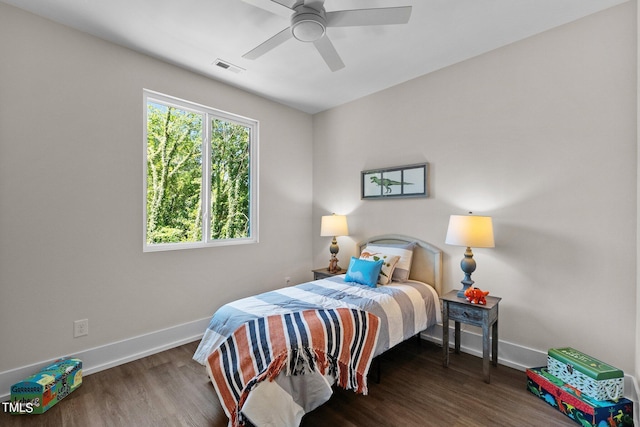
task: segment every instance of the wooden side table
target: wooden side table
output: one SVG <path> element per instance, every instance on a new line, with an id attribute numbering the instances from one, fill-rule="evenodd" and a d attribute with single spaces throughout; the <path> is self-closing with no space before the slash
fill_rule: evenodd
<path id="1" fill-rule="evenodd" d="M 480 327 L 482 328 L 483 344 L 483 375 L 486 383 L 490 383 L 490 356 L 489 351 L 491 343 L 491 361 L 493 366 L 497 366 L 498 350 L 498 308 L 501 298 L 492 296 L 486 296 L 487 305 L 472 304 L 465 299 L 457 296 L 458 291 L 454 290 L 441 297 L 443 308 L 443 366 L 448 368 L 449 362 L 449 320 L 455 321 L 455 353 L 460 353 L 460 324 L 464 323 Z M 488 332 L 492 330 L 491 336 Z"/>
<path id="2" fill-rule="evenodd" d="M 312 271 L 314 275 L 314 280 L 317 280 L 330 277 L 337 275 L 343 274 L 347 273 L 345 269 L 342 269 L 335 273 L 330 273 L 327 268 L 319 268 L 321 269 L 316 269 L 312 270 Z"/>

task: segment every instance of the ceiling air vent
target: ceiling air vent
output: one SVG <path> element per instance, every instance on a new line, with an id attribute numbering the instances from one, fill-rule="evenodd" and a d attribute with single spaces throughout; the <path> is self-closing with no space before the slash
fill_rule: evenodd
<path id="1" fill-rule="evenodd" d="M 218 58 L 212 63 L 215 65 L 223 69 L 225 69 L 233 72 L 237 74 L 243 71 L 245 71 L 246 70 L 242 68 L 237 66 Z"/>

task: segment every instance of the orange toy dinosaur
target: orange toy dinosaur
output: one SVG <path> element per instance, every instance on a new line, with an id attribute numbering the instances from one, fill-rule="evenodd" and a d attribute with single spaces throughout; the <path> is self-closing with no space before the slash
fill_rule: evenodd
<path id="1" fill-rule="evenodd" d="M 486 305 L 486 297 L 489 293 L 489 291 L 483 291 L 478 288 L 471 287 L 466 290 L 464 294 L 468 301 L 474 304 Z"/>

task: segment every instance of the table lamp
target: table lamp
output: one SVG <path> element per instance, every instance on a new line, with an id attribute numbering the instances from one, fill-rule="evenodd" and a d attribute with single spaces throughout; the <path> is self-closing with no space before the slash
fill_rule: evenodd
<path id="1" fill-rule="evenodd" d="M 342 215 L 336 215 L 335 213 L 331 215 L 322 216 L 321 223 L 321 236 L 332 236 L 333 238 L 330 248 L 331 257 L 328 269 L 329 273 L 336 273 L 342 270 L 338 265 L 338 260 L 336 256 L 339 250 L 336 238 L 338 236 L 348 236 L 348 228 L 346 216 Z"/>
<path id="2" fill-rule="evenodd" d="M 476 267 L 476 262 L 473 258 L 471 247 L 482 248 L 495 247 L 493 231 L 492 218 L 487 216 L 475 216 L 470 213 L 469 215 L 451 215 L 449 222 L 445 243 L 451 245 L 467 247 L 460 265 L 462 270 L 465 274 L 464 278 L 461 282 L 463 287 L 456 296 L 464 298 L 464 292 L 475 283 L 471 278 L 471 273 L 475 271 Z"/>

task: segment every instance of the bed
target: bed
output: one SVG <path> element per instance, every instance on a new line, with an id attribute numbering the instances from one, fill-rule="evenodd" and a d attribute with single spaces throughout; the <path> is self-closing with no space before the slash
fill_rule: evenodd
<path id="1" fill-rule="evenodd" d="M 364 240 L 358 244 L 361 259 L 369 261 L 383 254 L 386 259 L 397 261 L 395 269 L 385 271 L 385 266 L 376 277 L 385 285 L 363 285 L 356 273 L 356 265 L 367 264 L 353 256 L 347 274 L 330 277 L 272 291 L 228 303 L 215 312 L 193 358 L 205 366 L 231 425 L 242 425 L 246 422 L 256 426 L 265 425 L 298 426 L 303 415 L 330 399 L 333 384 L 362 393 L 367 393 L 366 375 L 372 359 L 398 344 L 441 322 L 441 311 L 438 297 L 442 289 L 442 251 L 422 240 L 400 235 L 383 235 Z"/>

